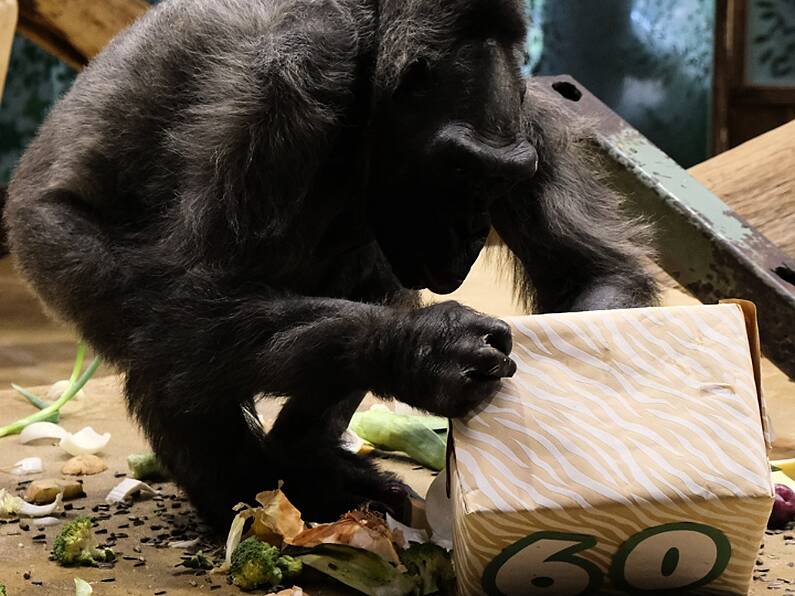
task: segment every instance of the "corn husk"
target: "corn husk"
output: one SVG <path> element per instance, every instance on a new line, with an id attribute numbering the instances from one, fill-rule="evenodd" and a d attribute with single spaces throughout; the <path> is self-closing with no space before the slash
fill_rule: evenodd
<path id="1" fill-rule="evenodd" d="M 303 547 L 311 547 L 323 544 L 335 544 L 346 545 L 369 551 L 392 563 L 399 564 L 400 560 L 395 548 L 393 534 L 384 519 L 368 511 L 353 511 L 344 515 L 339 521 L 327 524 L 322 524 L 306 530 L 296 536 L 290 541 L 291 545 Z"/>

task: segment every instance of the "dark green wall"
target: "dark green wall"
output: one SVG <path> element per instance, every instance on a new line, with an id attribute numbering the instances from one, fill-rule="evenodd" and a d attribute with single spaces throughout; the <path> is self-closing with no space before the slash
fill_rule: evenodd
<path id="1" fill-rule="evenodd" d="M 714 0 L 530 0 L 539 30 L 534 71 L 544 74 L 571 74 L 593 93 L 647 136 L 682 165 L 691 166 L 707 157 L 709 132 L 714 30 Z"/>
<path id="2" fill-rule="evenodd" d="M 0 184 L 5 183 L 8 179 L 15 163 L 24 148 L 34 134 L 53 102 L 69 88 L 75 76 L 74 71 L 24 38 L 17 36 L 13 46 L 10 66 L 0 112 Z"/>

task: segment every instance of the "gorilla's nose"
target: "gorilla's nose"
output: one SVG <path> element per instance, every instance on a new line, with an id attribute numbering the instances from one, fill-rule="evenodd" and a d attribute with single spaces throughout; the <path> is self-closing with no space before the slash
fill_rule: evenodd
<path id="1" fill-rule="evenodd" d="M 442 168 L 448 170 L 452 175 L 483 180 L 503 181 L 512 183 L 531 178 L 536 172 L 538 165 L 538 156 L 534 147 L 526 140 L 505 144 L 485 141 L 470 128 L 457 125 L 448 125 L 437 133 L 431 145 L 431 160 L 440 162 Z"/>

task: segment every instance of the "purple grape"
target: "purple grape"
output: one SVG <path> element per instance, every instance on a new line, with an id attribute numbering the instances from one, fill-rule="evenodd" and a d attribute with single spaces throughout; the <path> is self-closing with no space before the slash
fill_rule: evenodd
<path id="1" fill-rule="evenodd" d="M 775 498 L 771 514 L 768 523 L 768 528 L 773 529 L 782 529 L 786 527 L 788 523 L 795 521 L 795 491 L 785 485 L 779 484 L 775 484 Z"/>

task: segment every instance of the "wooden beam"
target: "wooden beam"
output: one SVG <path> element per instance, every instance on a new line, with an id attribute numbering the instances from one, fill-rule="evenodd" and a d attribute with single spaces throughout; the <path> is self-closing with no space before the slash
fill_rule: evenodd
<path id="1" fill-rule="evenodd" d="M 12 44 L 17 22 L 18 10 L 17 0 L 0 0 L 0 103 L 2 100 L 5 80 L 9 65 Z"/>
<path id="2" fill-rule="evenodd" d="M 147 11 L 151 5 L 145 0 L 19 0 L 20 16 L 19 31 L 44 49 L 76 69 L 81 68 L 106 46 L 109 41 L 118 33 Z"/>
<path id="3" fill-rule="evenodd" d="M 790 257 L 795 259 L 795 125 L 794 121 L 734 148 L 690 169 L 690 173 L 717 194 L 734 210 L 781 248 Z"/>

